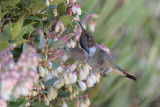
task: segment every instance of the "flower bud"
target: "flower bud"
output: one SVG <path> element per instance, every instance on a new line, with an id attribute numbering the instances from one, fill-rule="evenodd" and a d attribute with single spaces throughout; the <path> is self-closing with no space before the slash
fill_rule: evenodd
<path id="1" fill-rule="evenodd" d="M 58 79 L 58 80 L 54 82 L 53 86 L 58 89 L 62 87 L 63 85 L 64 87 L 64 80 L 65 79 L 62 78 Z"/>
<path id="2" fill-rule="evenodd" d="M 83 91 L 87 89 L 87 88 L 85 83 L 81 81 L 78 81 L 79 87 L 80 85 L 81 91 Z"/>
<path id="3" fill-rule="evenodd" d="M 80 103 L 80 107 L 86 107 L 85 103 L 82 101 Z"/>
<path id="4" fill-rule="evenodd" d="M 49 66 L 49 69 L 52 69 L 52 62 L 48 62 Z"/>
<path id="5" fill-rule="evenodd" d="M 44 82 L 45 82 L 53 78 L 50 72 L 48 72 L 48 73 L 44 78 Z"/>
<path id="6" fill-rule="evenodd" d="M 100 74 L 98 72 L 96 75 L 96 82 L 99 83 L 100 78 Z"/>
<path id="7" fill-rule="evenodd" d="M 44 97 L 44 101 L 45 105 L 49 106 L 50 101 L 49 100 L 45 95 Z"/>

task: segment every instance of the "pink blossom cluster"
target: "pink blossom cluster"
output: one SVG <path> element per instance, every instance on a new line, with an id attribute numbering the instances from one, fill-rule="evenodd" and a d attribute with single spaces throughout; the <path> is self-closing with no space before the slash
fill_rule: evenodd
<path id="1" fill-rule="evenodd" d="M 28 47 L 24 53 L 23 52 L 21 56 L 18 61 L 19 62 L 15 62 L 13 59 L 13 56 L 11 52 L 11 48 L 12 50 L 11 46 L 2 52 L 0 52 L 0 81 L 1 85 L 0 102 L 0 106 L 2 107 L 6 107 L 5 101 L 8 101 L 12 99 L 10 98 L 18 98 L 21 96 L 25 96 L 30 95 L 30 89 L 31 91 L 33 87 L 36 82 L 38 81 L 39 77 L 38 73 L 36 68 L 40 59 L 36 53 L 36 51 L 30 47 Z"/>

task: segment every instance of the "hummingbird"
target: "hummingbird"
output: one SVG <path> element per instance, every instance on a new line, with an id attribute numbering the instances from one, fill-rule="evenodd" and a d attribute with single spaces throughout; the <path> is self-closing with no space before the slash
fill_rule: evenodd
<path id="1" fill-rule="evenodd" d="M 135 81 L 137 81 L 137 79 L 135 77 L 128 73 L 119 66 L 115 61 L 111 55 L 112 54 L 109 54 L 100 47 L 97 44 L 94 37 L 91 33 L 84 29 L 81 23 L 79 22 L 80 25 L 82 30 L 80 38 L 80 44 L 81 48 L 71 48 L 70 51 L 72 57 L 74 57 L 74 59 L 81 60 L 81 61 L 86 60 L 89 65 L 91 66 L 94 71 L 99 72 L 102 77 L 106 77 L 106 73 L 112 74 L 115 75 L 120 75 L 126 77 Z"/>

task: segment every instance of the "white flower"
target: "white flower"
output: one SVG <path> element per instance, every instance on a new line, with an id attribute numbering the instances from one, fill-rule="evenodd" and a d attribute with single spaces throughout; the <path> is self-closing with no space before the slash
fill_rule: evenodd
<path id="1" fill-rule="evenodd" d="M 87 87 L 89 88 L 93 86 L 93 83 L 91 78 L 89 77 L 88 76 L 86 83 Z"/>
<path id="2" fill-rule="evenodd" d="M 81 69 L 80 72 L 79 76 L 80 80 L 85 80 L 86 79 L 86 75 L 85 74 Z"/>
<path id="3" fill-rule="evenodd" d="M 73 4 L 72 9 L 73 14 L 76 14 L 77 10 L 76 6 L 74 5 Z"/>
<path id="4" fill-rule="evenodd" d="M 46 0 L 46 5 L 49 6 L 49 0 Z"/>
<path id="5" fill-rule="evenodd" d="M 59 67 L 55 69 L 59 72 L 57 73 L 61 73 L 63 71 L 62 67 L 59 66 Z"/>
<path id="6" fill-rule="evenodd" d="M 59 79 L 56 81 L 55 81 L 53 85 L 54 85 L 54 87 L 58 89 L 62 87 L 63 85 L 64 87 L 64 80 L 65 79 L 61 78 Z"/>
<path id="7" fill-rule="evenodd" d="M 77 4 L 76 13 L 79 15 L 81 15 L 81 10 L 79 6 Z"/>
<path id="8" fill-rule="evenodd" d="M 96 82 L 96 77 L 93 73 L 90 77 L 91 77 L 93 84 L 97 83 Z"/>
<path id="9" fill-rule="evenodd" d="M 81 107 L 86 107 L 85 103 L 81 101 L 80 106 Z"/>
<path id="10" fill-rule="evenodd" d="M 44 97 L 44 103 L 48 106 L 49 106 L 49 102 L 50 103 L 47 97 L 45 95 Z"/>
<path id="11" fill-rule="evenodd" d="M 41 82 L 39 83 L 41 88 L 44 89 L 45 89 L 45 87 L 43 83 Z"/>
<path id="12" fill-rule="evenodd" d="M 44 67 L 40 65 L 39 68 L 39 72 L 41 77 L 44 77 L 45 75 L 45 71 Z"/>
<path id="13" fill-rule="evenodd" d="M 65 101 L 64 101 L 62 105 L 62 107 L 68 107 Z"/>
<path id="14" fill-rule="evenodd" d="M 52 87 L 50 87 L 49 90 L 48 94 L 47 92 L 48 99 L 53 99 L 54 100 L 57 96 L 57 89 L 56 89 Z"/>
<path id="15" fill-rule="evenodd" d="M 44 78 L 44 82 L 45 82 L 53 78 L 50 72 L 48 72 L 48 73 Z"/>
<path id="16" fill-rule="evenodd" d="M 92 21 L 89 25 L 89 27 L 90 31 L 94 32 L 95 30 L 95 26 L 97 25 L 93 22 Z"/>
<path id="17" fill-rule="evenodd" d="M 90 106 L 90 101 L 88 97 L 87 97 L 86 101 L 86 105 L 89 106 Z"/>
<path id="18" fill-rule="evenodd" d="M 52 69 L 52 62 L 48 62 L 49 66 L 49 69 Z"/>
<path id="19" fill-rule="evenodd" d="M 89 73 L 89 69 L 87 63 L 85 66 L 84 64 L 83 70 L 87 76 Z"/>
<path id="20" fill-rule="evenodd" d="M 81 91 L 85 91 L 87 88 L 85 83 L 81 81 L 78 81 L 78 83 L 81 89 Z"/>
<path id="21" fill-rule="evenodd" d="M 76 42 L 71 39 L 70 41 L 70 45 L 73 49 L 76 45 Z"/>
<path id="22" fill-rule="evenodd" d="M 76 1 L 76 0 L 72 0 L 74 4 Z"/>
<path id="23" fill-rule="evenodd" d="M 100 74 L 98 72 L 96 75 L 96 82 L 99 83 L 100 78 Z"/>
<path id="24" fill-rule="evenodd" d="M 25 107 L 29 107 L 30 105 L 29 101 L 28 103 L 25 104 Z"/>
<path id="25" fill-rule="evenodd" d="M 64 24 L 60 21 L 59 20 L 59 25 L 60 29 L 64 30 Z"/>
<path id="26" fill-rule="evenodd" d="M 55 28 L 55 32 L 58 32 L 60 28 L 59 23 L 58 21 Z"/>
<path id="27" fill-rule="evenodd" d="M 65 54 L 61 57 L 64 62 L 66 62 L 67 61 L 69 57 L 68 54 Z"/>
<path id="28" fill-rule="evenodd" d="M 57 71 L 53 70 L 52 69 L 51 73 L 53 77 L 58 77 L 58 75 Z"/>
<path id="29" fill-rule="evenodd" d="M 67 6 L 69 4 L 69 0 L 67 0 Z"/>
<path id="30" fill-rule="evenodd" d="M 70 83 L 67 73 L 64 73 L 63 78 L 64 76 L 65 84 L 70 84 Z"/>
<path id="31" fill-rule="evenodd" d="M 72 92 L 72 88 L 73 89 L 71 84 L 70 86 L 69 84 L 68 88 L 69 92 Z"/>
<path id="32" fill-rule="evenodd" d="M 77 62 L 75 62 L 75 63 L 71 65 L 70 70 L 72 72 L 76 69 L 77 65 Z"/>
<path id="33" fill-rule="evenodd" d="M 72 77 L 71 83 L 76 83 L 77 79 L 77 75 L 74 73 L 73 72 Z"/>
<path id="34" fill-rule="evenodd" d="M 76 21 L 80 21 L 79 15 L 76 15 L 76 17 L 74 17 L 75 22 Z"/>

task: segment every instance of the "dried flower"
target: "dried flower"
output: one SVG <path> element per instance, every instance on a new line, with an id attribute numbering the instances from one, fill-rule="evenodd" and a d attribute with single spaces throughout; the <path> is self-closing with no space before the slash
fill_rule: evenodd
<path id="1" fill-rule="evenodd" d="M 95 30 L 96 23 L 95 25 L 94 21 L 91 20 L 89 24 L 89 27 L 90 31 L 94 32 Z"/>
<path id="2" fill-rule="evenodd" d="M 59 22 L 59 28 L 62 30 L 64 30 L 64 25 L 60 20 Z"/>

